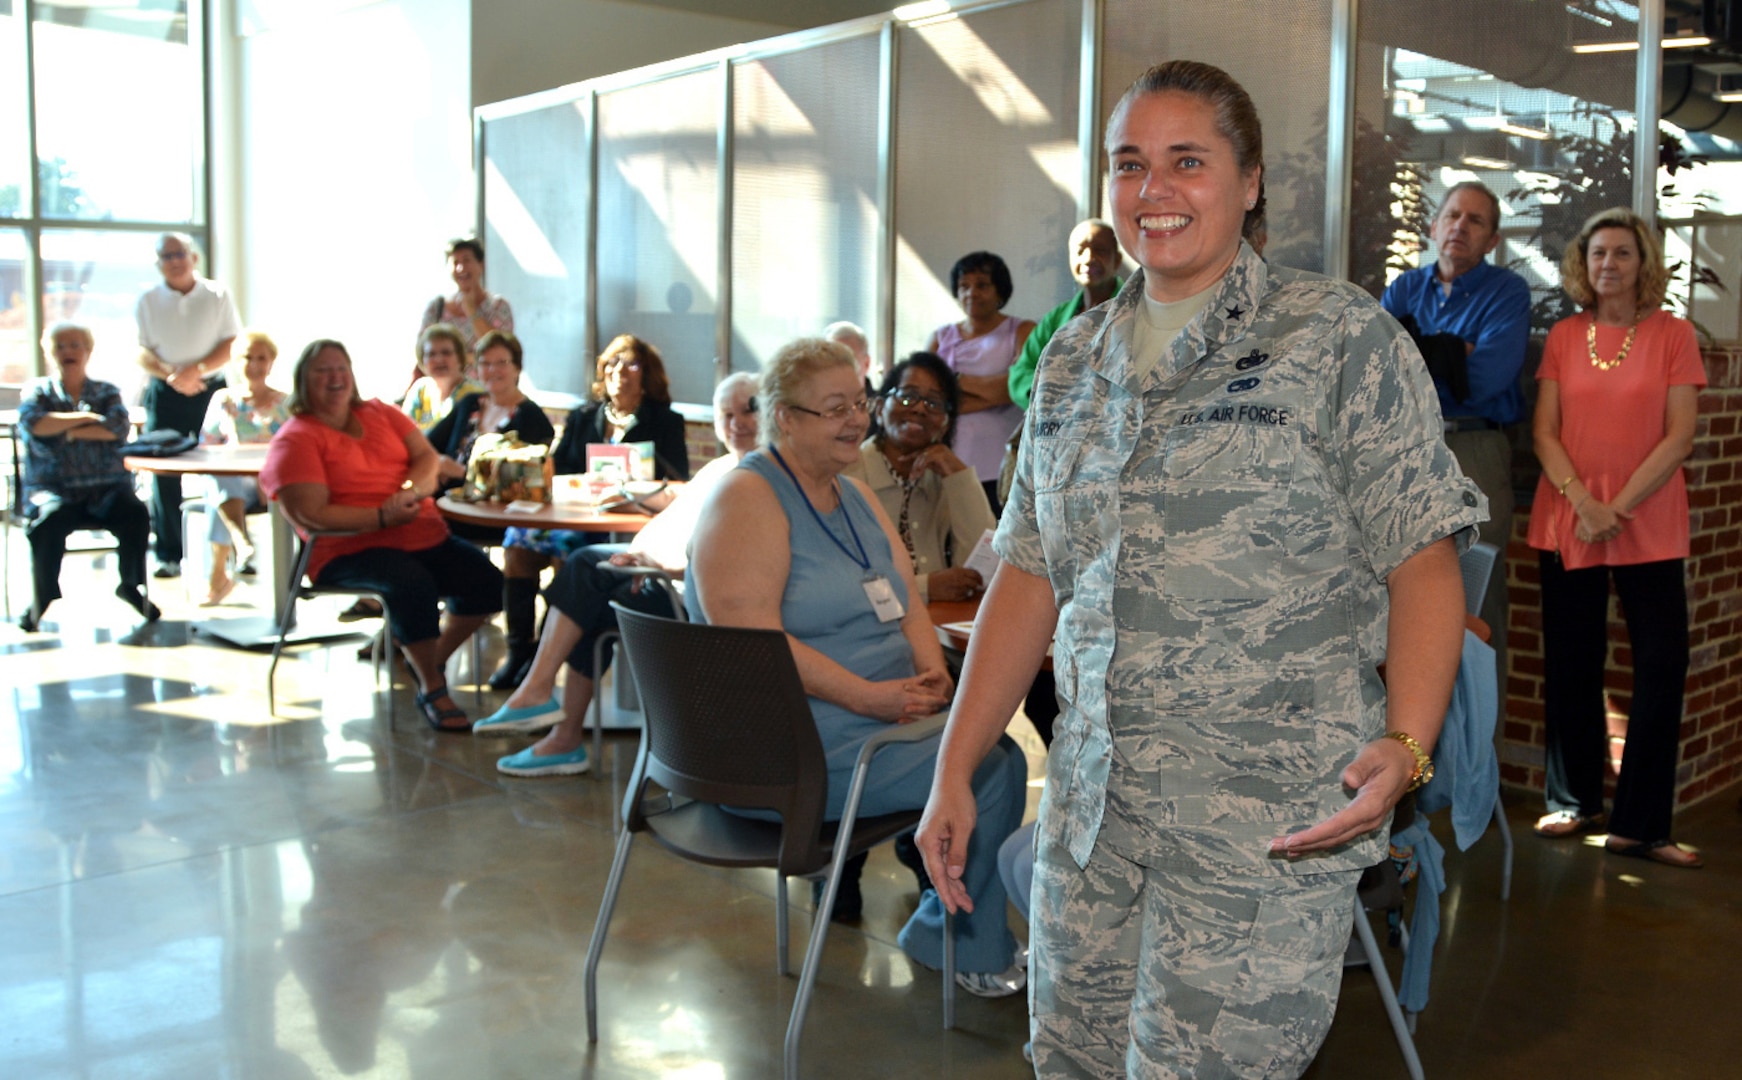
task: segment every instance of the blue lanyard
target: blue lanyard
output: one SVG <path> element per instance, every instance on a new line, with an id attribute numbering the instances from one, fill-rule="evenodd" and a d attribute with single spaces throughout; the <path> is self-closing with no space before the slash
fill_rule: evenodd
<path id="1" fill-rule="evenodd" d="M 857 558 L 827 525 L 810 500 L 794 474 L 776 447 L 770 444 L 769 451 L 791 479 L 818 525 L 842 552 L 869 574 L 871 562 L 853 523 L 843 494 L 840 490 L 838 478 L 835 482 L 844 517 L 851 535 L 859 551 Z"/>

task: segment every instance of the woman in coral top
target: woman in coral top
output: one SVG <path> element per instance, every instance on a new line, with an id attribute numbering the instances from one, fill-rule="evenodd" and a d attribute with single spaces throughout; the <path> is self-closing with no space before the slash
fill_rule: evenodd
<path id="1" fill-rule="evenodd" d="M 293 371 L 293 391 L 287 407 L 293 418 L 273 436 L 260 477 L 261 491 L 280 503 L 285 515 L 303 534 L 318 533 L 306 575 L 317 584 L 367 589 L 385 596 L 393 635 L 419 680 L 418 707 L 431 727 L 442 732 L 469 733 L 472 723 L 449 695 L 445 662 L 490 616 L 501 610 L 502 575 L 476 546 L 451 535 L 432 498 L 437 489 L 438 455 L 410 419 L 392 406 L 358 395 L 348 352 L 340 342 L 321 338 L 305 348 Z"/>
<path id="2" fill-rule="evenodd" d="M 1689 652 L 1684 562 L 1689 552 L 1689 512 L 1681 466 L 1691 452 L 1697 416 L 1697 392 L 1707 382 L 1692 325 L 1660 309 L 1668 279 L 1656 233 L 1630 210 L 1616 208 L 1588 219 L 1562 261 L 1563 289 L 1586 311 L 1552 327 L 1540 371 L 1533 440 L 1542 468 L 1527 540 L 1540 554 L 1544 631 L 1548 812 L 1535 826 L 1540 836 L 1568 837 L 1600 826 L 1608 742 L 1604 688 L 1609 584 L 1612 577 L 1625 616 L 1633 655 L 1634 685 L 1624 753 L 1606 841 L 1609 852 L 1691 869 L 1702 865 L 1699 857 L 1670 840 L 1675 771 Z"/>

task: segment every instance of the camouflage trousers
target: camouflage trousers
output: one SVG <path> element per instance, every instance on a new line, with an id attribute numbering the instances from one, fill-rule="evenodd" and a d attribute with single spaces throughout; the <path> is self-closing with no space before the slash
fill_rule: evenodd
<path id="1" fill-rule="evenodd" d="M 1230 880 L 1201 878 L 1145 867 L 1097 844 L 1086 868 L 1079 868 L 1063 845 L 1042 841 L 1037 851 L 1032 894 L 1030 1007 L 1036 1075 L 1043 1078 L 1219 1078 L 1298 1077 L 1310 1064 L 1330 1027 L 1340 984 L 1344 951 L 1349 939 L 1357 871 Z"/>

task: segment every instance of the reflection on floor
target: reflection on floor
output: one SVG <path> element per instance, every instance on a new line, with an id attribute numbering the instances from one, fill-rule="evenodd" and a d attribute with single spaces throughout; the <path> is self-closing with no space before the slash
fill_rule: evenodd
<path id="1" fill-rule="evenodd" d="M 586 1042 L 580 968 L 610 858 L 614 814 L 634 745 L 615 735 L 595 777 L 506 782 L 492 761 L 520 743 L 434 735 L 415 719 L 402 686 L 393 727 L 352 642 L 306 651 L 279 676 L 292 720 L 266 716 L 263 657 L 188 641 L 189 606 L 179 585 L 155 590 L 167 620 L 140 633 L 108 592 L 110 573 L 68 563 L 69 598 L 50 611 L 48 635 L 0 625 L 0 1073 L 3 1077 L 771 1077 L 779 1074 L 779 1046 L 795 982 L 774 973 L 771 875 L 707 871 L 638 845 L 601 972 L 601 1043 Z M 1451 857 L 1433 998 L 1416 1036 L 1430 1076 L 1733 1076 L 1735 974 L 1725 965 L 1742 951 L 1739 827 L 1733 795 L 1705 804 L 1677 824 L 1711 864 L 1697 874 L 1607 857 L 1579 841 L 1547 843 L 1527 834 L 1531 807 L 1513 797 L 1519 859 L 1512 902 L 1499 903 L 1497 838 Z M 958 1031 L 941 1031 L 938 975 L 912 966 L 892 943 L 914 901 L 912 877 L 884 849 L 868 866 L 864 921 L 832 930 L 803 1049 L 807 1076 L 1022 1076 L 1023 1002 L 958 998 Z M 1404 1076 L 1368 974 L 1350 970 L 1336 1026 L 1311 1076 L 1327 1078 Z M 797 956 L 809 916 L 794 918 Z"/>

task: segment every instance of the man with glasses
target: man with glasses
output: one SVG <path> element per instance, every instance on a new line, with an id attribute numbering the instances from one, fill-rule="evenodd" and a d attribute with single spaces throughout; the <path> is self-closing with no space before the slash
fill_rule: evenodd
<path id="1" fill-rule="evenodd" d="M 214 392 L 226 385 L 222 370 L 230 361 L 232 343 L 243 328 L 231 296 L 223 286 L 197 275 L 200 257 L 187 233 L 165 233 L 158 238 L 156 254 L 163 282 L 141 296 L 136 307 L 141 366 L 151 377 L 142 396 L 148 431 L 169 430 L 196 436 Z M 152 510 L 158 565 L 153 576 L 160 578 L 179 577 L 183 550 L 181 523 L 182 488 L 180 475 L 156 475 Z"/>

